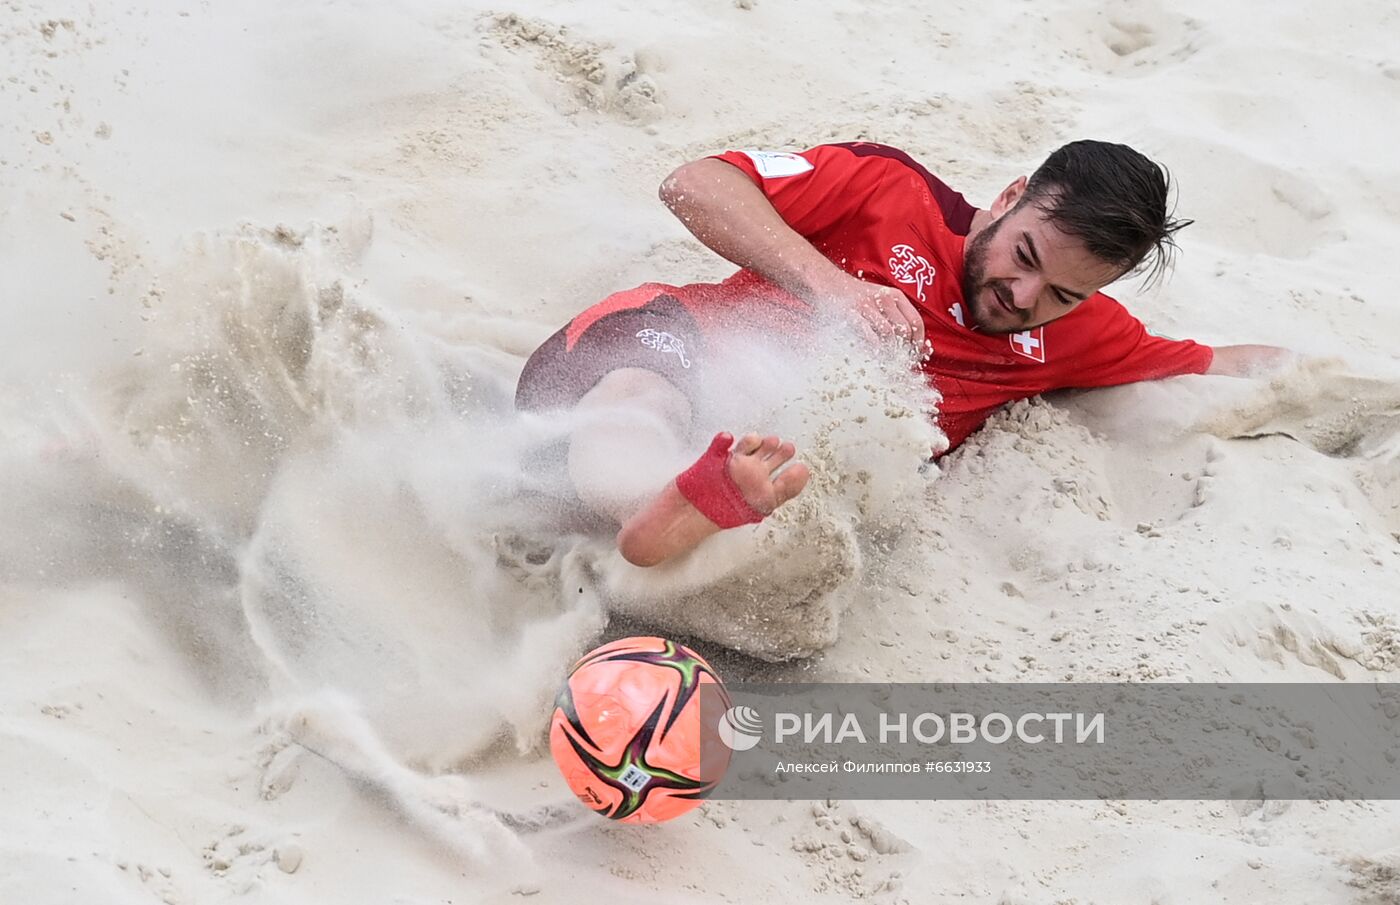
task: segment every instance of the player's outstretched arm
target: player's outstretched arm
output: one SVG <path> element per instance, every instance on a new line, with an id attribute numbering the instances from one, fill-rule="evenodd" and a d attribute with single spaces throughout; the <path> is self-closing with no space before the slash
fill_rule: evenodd
<path id="1" fill-rule="evenodd" d="M 1206 374 L 1239 377 L 1260 377 L 1276 373 L 1297 363 L 1300 357 L 1296 352 L 1280 347 L 1252 344 L 1213 347 L 1213 361 Z"/>
<path id="2" fill-rule="evenodd" d="M 817 308 L 833 305 L 839 313 L 857 314 L 870 332 L 882 336 L 893 335 L 923 343 L 923 319 L 900 290 L 865 282 L 842 271 L 785 222 L 762 191 L 738 168 L 718 159 L 705 158 L 682 165 L 661 183 L 659 198 L 702 243 L 734 264 L 754 271 Z"/>

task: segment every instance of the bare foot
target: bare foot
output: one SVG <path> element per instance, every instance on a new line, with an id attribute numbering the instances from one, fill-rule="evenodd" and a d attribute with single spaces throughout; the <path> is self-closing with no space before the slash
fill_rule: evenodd
<path id="1" fill-rule="evenodd" d="M 682 494 L 675 481 L 670 481 L 658 495 L 624 523 L 617 537 L 619 549 L 625 559 L 637 566 L 652 566 L 692 549 L 707 537 L 721 530 L 721 526 L 699 510 Z M 751 521 L 767 515 L 799 494 L 810 479 L 809 468 L 800 462 L 791 463 L 796 446 L 777 437 L 747 434 L 732 446 L 723 467 L 745 502 L 756 514 Z M 721 446 L 728 446 L 728 435 L 720 435 L 701 461 L 714 454 L 725 455 Z"/>
<path id="2" fill-rule="evenodd" d="M 805 486 L 810 476 L 807 466 L 797 462 L 780 474 L 773 474 L 794 457 L 796 451 L 793 443 L 781 441 L 777 436 L 765 436 L 751 433 L 743 436 L 733 447 L 728 465 L 729 474 L 751 507 L 766 515 L 798 495 Z"/>

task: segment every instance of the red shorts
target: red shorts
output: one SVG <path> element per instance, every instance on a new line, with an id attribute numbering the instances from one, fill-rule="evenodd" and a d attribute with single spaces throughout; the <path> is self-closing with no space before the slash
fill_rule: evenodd
<path id="1" fill-rule="evenodd" d="M 674 296 L 645 286 L 614 295 L 586 310 L 544 342 L 527 360 L 517 385 L 516 406 L 519 410 L 542 411 L 571 408 L 609 372 L 622 368 L 642 368 L 662 375 L 690 399 L 700 377 L 703 339 L 694 318 Z"/>

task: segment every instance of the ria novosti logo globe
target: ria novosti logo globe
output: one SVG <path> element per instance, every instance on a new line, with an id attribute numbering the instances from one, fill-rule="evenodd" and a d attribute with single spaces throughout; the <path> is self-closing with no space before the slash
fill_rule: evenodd
<path id="1" fill-rule="evenodd" d="M 760 715 L 754 708 L 744 705 L 736 705 L 731 707 L 720 716 L 717 729 L 721 740 L 733 751 L 746 751 L 757 745 L 761 739 L 762 723 Z"/>

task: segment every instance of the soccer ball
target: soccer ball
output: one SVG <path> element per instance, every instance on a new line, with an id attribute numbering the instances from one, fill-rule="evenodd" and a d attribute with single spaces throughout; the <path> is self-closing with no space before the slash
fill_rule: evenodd
<path id="1" fill-rule="evenodd" d="M 683 645 L 658 637 L 631 637 L 609 643 L 586 654 L 574 666 L 557 697 L 550 730 L 551 753 L 570 788 L 583 803 L 602 816 L 627 823 L 642 824 L 667 821 L 693 809 L 712 791 L 718 776 L 701 779 L 701 740 L 705 735 L 717 735 L 717 729 L 707 733 L 701 725 L 699 689 L 707 685 L 717 686 L 726 711 L 730 703 L 717 674 L 703 658 Z M 722 751 L 727 766 L 727 749 L 717 742 L 707 744 L 712 752 Z"/>

